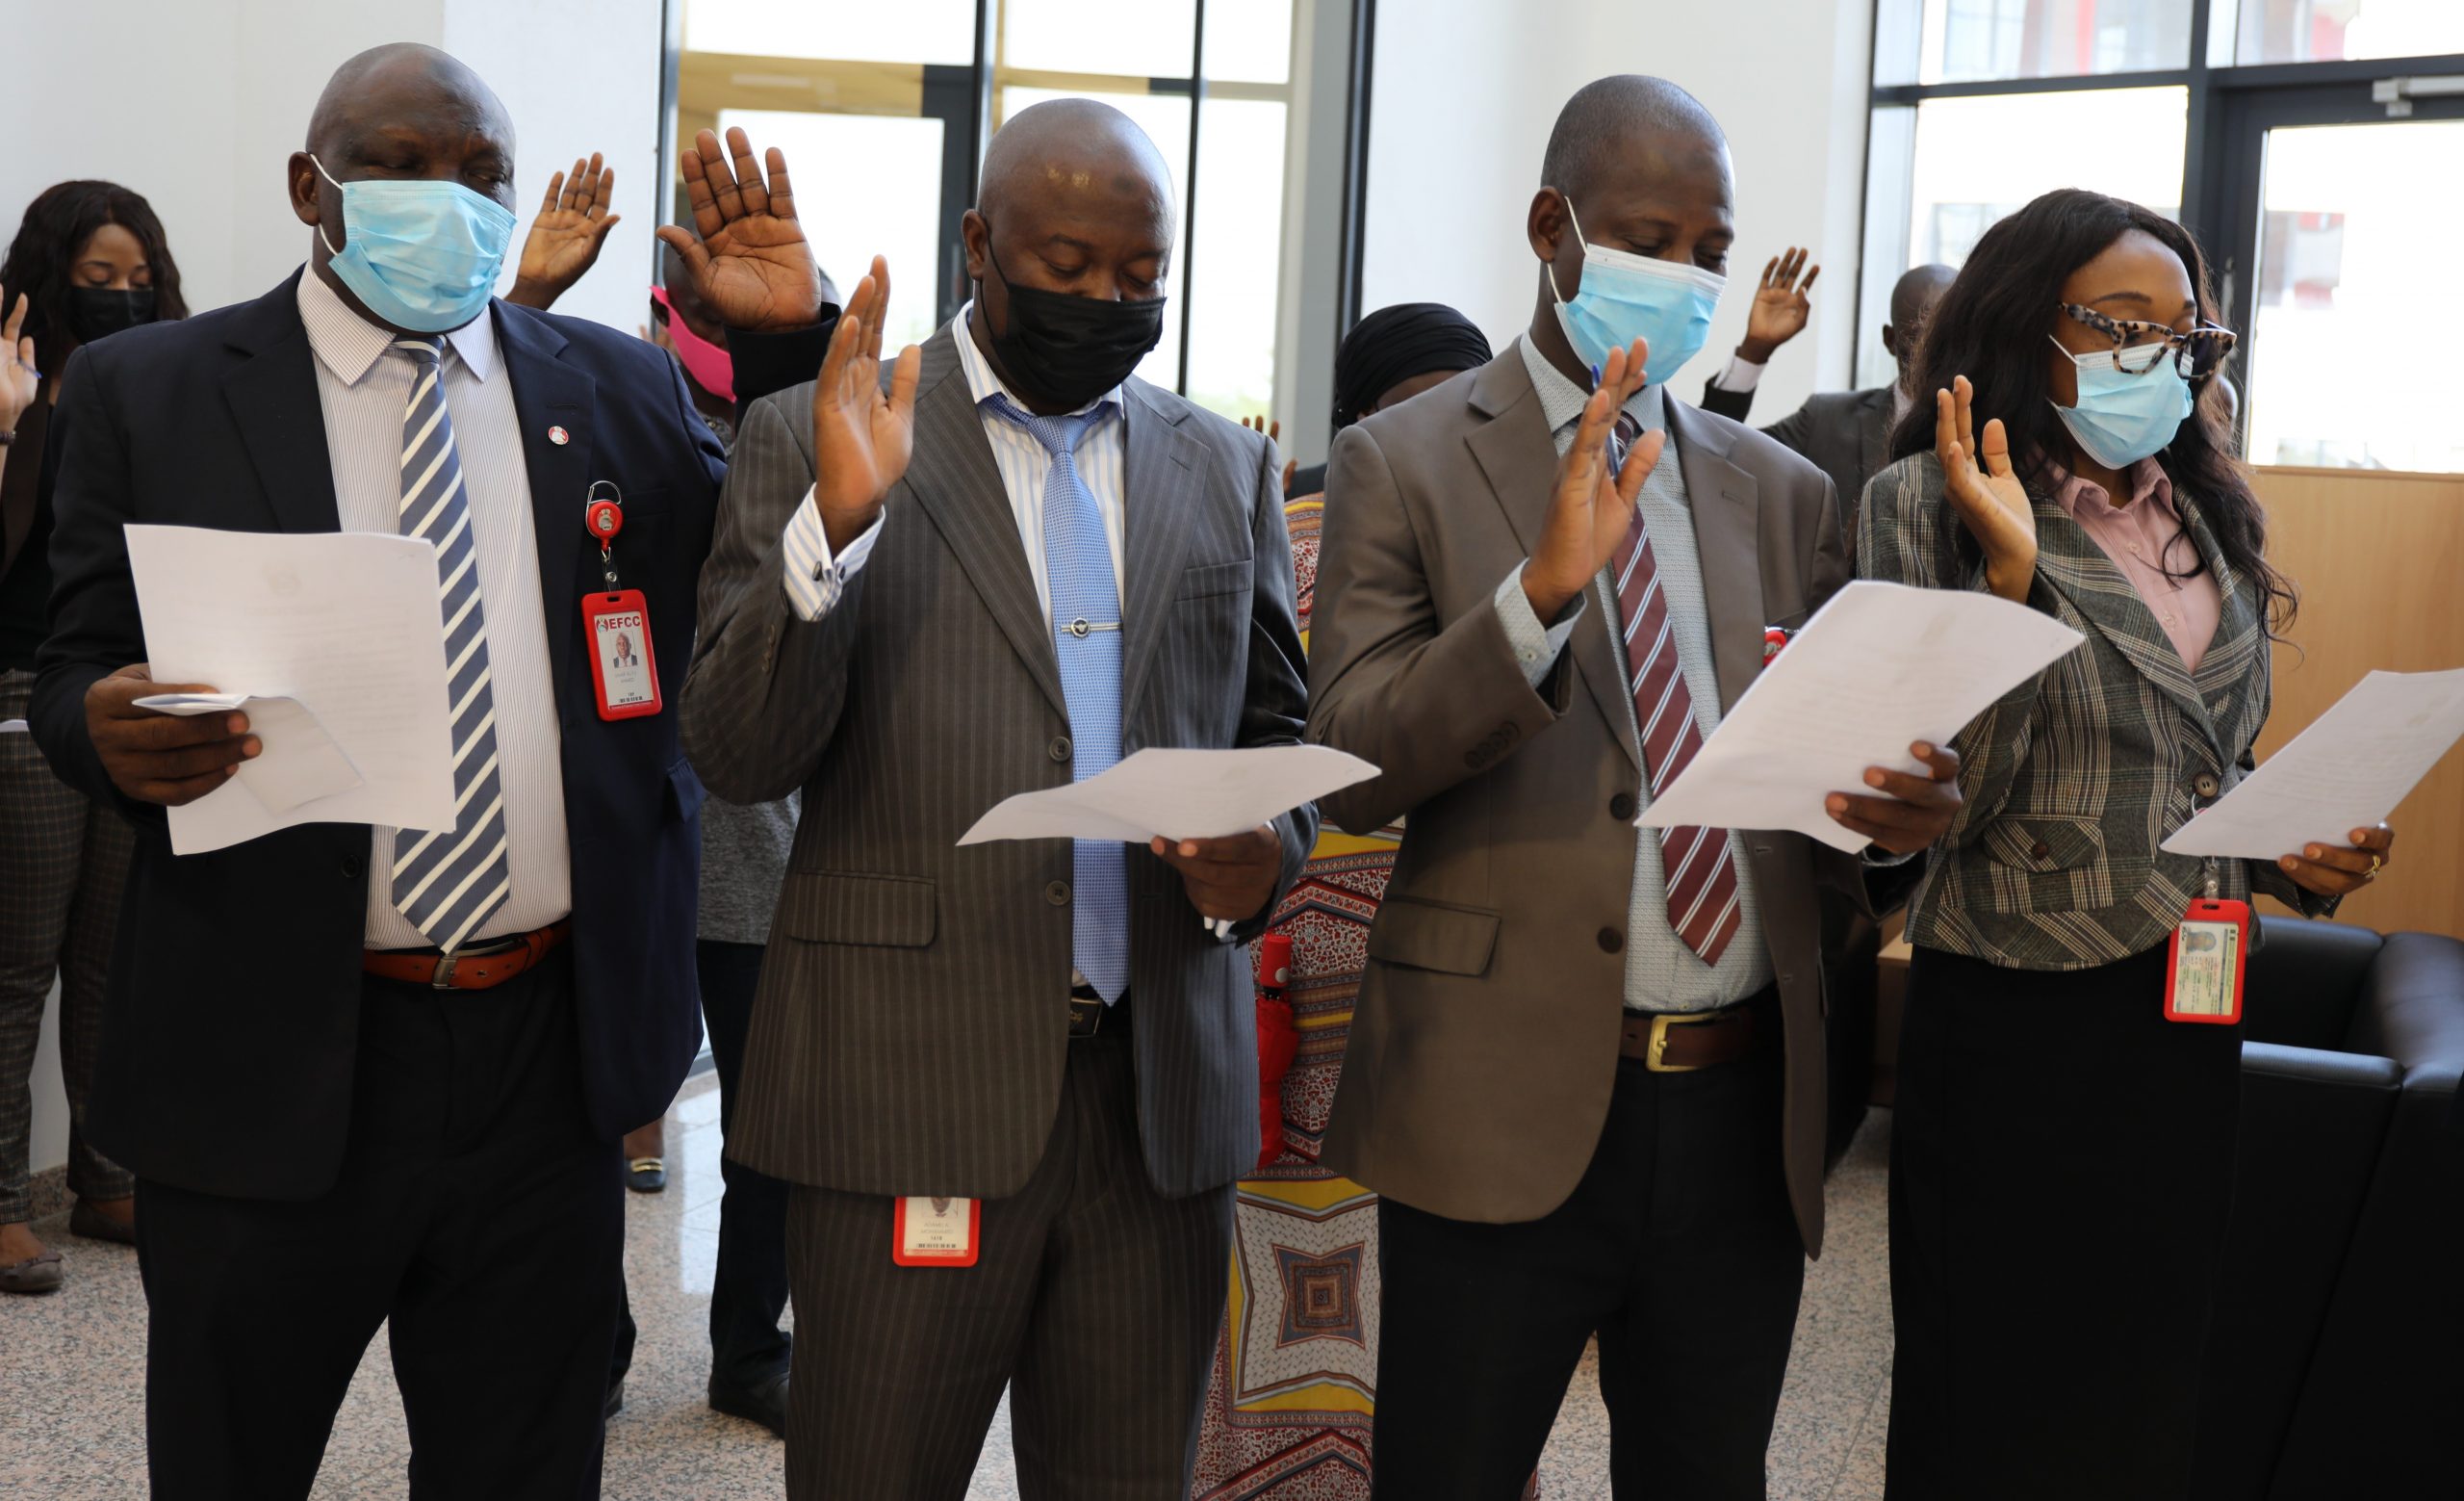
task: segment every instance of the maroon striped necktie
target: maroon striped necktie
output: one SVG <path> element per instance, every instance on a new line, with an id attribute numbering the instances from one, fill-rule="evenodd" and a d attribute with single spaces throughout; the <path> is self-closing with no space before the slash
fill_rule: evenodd
<path id="1" fill-rule="evenodd" d="M 1612 560 L 1624 647 L 1640 745 L 1655 799 L 1691 763 L 1702 743 L 1642 508 L 1638 505 Z M 1740 923 L 1739 890 L 1728 830 L 1673 826 L 1659 831 L 1669 920 L 1675 933 L 1707 964 L 1716 964 Z M 1617 465 L 1641 430 L 1630 414 L 1620 414 L 1611 459 Z"/>

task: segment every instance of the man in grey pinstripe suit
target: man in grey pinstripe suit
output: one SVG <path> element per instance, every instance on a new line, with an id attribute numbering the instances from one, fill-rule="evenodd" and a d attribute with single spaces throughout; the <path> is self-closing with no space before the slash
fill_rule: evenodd
<path id="1" fill-rule="evenodd" d="M 1305 698 L 1276 453 L 1266 440 L 1127 375 L 1155 341 L 1173 224 L 1168 169 L 1137 127 L 1106 106 L 1065 100 L 1020 113 L 994 141 L 964 236 L 979 299 L 880 382 L 884 265 L 858 287 L 819 381 L 755 404 L 735 449 L 682 708 L 692 762 L 720 795 L 752 803 L 802 789 L 806 805 L 760 987 L 730 1152 L 793 1186 L 788 1253 L 797 1316 L 786 1477 L 792 1497 L 961 1497 L 1006 1384 L 1024 1494 L 1143 1501 L 1184 1492 L 1224 1282 L 1233 1181 L 1256 1153 L 1255 1058 L 1245 948 L 1219 941 L 1204 918 L 1248 937 L 1296 873 L 1318 825 L 1307 808 L 1242 837 L 1150 847 L 1044 841 L 956 846 L 968 824 L 1002 796 L 1083 777 L 1142 746 L 1231 747 L 1298 742 Z M 981 1200 L 973 1265 L 911 1266 L 892 1260 L 899 1200 Z"/>

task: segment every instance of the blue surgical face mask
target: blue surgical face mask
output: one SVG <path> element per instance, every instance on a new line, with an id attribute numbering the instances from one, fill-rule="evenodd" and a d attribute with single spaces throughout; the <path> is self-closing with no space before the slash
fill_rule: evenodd
<path id="1" fill-rule="evenodd" d="M 1726 278 L 1718 273 L 1584 242 L 1584 262 L 1577 296 L 1569 301 L 1557 285 L 1553 263 L 1548 271 L 1560 324 L 1580 360 L 1603 367 L 1611 349 L 1629 348 L 1636 337 L 1647 341 L 1647 380 L 1663 385 L 1704 347 Z M 1578 240 L 1582 234 L 1568 197 L 1567 212 Z"/>
<path id="2" fill-rule="evenodd" d="M 512 211 L 461 184 L 448 181 L 372 179 L 341 184 L 311 155 L 312 165 L 341 191 L 346 242 L 338 251 L 319 225 L 335 273 L 375 317 L 398 328 L 438 334 L 464 326 L 487 309 L 516 223 Z"/>
<path id="3" fill-rule="evenodd" d="M 2077 402 L 2072 407 L 2054 406 L 2079 448 L 2099 463 L 2118 472 L 2165 449 L 2194 409 L 2194 398 L 2173 358 L 2165 357 L 2144 374 L 2131 375 L 2118 368 L 2119 351 L 2109 349 L 2080 356 L 2066 349 L 2077 369 Z"/>

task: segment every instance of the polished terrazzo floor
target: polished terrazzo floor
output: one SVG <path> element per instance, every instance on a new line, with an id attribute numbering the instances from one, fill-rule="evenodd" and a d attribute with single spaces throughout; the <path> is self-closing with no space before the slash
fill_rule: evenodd
<path id="1" fill-rule="evenodd" d="M 781 1445 L 757 1426 L 711 1413 L 704 1404 L 706 1306 L 717 1240 L 719 1146 L 715 1083 L 707 1074 L 690 1082 L 668 1121 L 669 1189 L 657 1196 L 629 1196 L 628 1276 L 641 1336 L 623 1412 L 610 1425 L 603 1494 L 607 1501 L 775 1501 L 782 1493 Z M 64 1215 L 37 1227 L 64 1255 L 67 1285 L 48 1298 L 0 1298 L 0 1494 L 20 1501 L 111 1501 L 142 1497 L 142 1302 L 133 1251 L 66 1236 Z M 1884 1209 L 1889 1115 L 1878 1110 L 1831 1181 L 1829 1249 L 1809 1272 L 1793 1359 L 1769 1457 L 1772 1501 L 1852 1501 L 1880 1496 L 1889 1357 Z M 404 1496 L 407 1445 L 381 1336 L 371 1351 L 338 1417 L 315 1501 L 374 1501 Z M 1606 1497 L 1607 1428 L 1588 1359 L 1566 1403 L 1540 1473 L 1545 1497 Z M 988 1440 L 969 1501 L 1014 1498 L 1005 1411 Z"/>

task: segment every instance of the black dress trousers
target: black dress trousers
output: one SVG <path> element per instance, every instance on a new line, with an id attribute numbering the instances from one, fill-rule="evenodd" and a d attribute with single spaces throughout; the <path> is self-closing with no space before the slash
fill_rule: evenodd
<path id="1" fill-rule="evenodd" d="M 1912 960 L 1897 1080 L 1890 1191 L 1892 1302 L 1896 1338 L 1886 1491 L 1890 1501 L 2179 1501 L 2188 1494 L 2203 1352 L 2227 1219 L 2239 1095 L 2240 1028 L 2163 1020 L 2165 948 L 2071 973 L 2017 970 L 1920 946 Z"/>
<path id="2" fill-rule="evenodd" d="M 788 1368 L 792 1351 L 791 1337 L 779 1326 L 789 1297 L 785 1241 L 789 1189 L 785 1182 L 724 1157 L 719 1243 L 709 1314 L 712 1384 L 750 1388 Z M 719 1084 L 722 1141 L 732 1124 L 765 946 L 704 940 L 698 943 L 697 961 L 704 1013 Z"/>
<path id="3" fill-rule="evenodd" d="M 309 1494 L 336 1412 L 372 1336 L 386 1324 L 411 1441 L 410 1494 L 419 1501 L 530 1501 L 599 1496 L 603 1425 L 601 1417 L 621 1287 L 623 1193 L 617 1143 L 592 1135 L 583 1111 L 569 950 L 558 950 L 540 966 L 490 991 L 454 992 L 370 978 L 363 981 L 350 1135 L 338 1182 L 321 1197 L 297 1203 L 221 1198 L 140 1179 L 138 1228 L 141 1269 L 149 1306 L 146 1444 L 156 1501 L 284 1501 Z"/>

